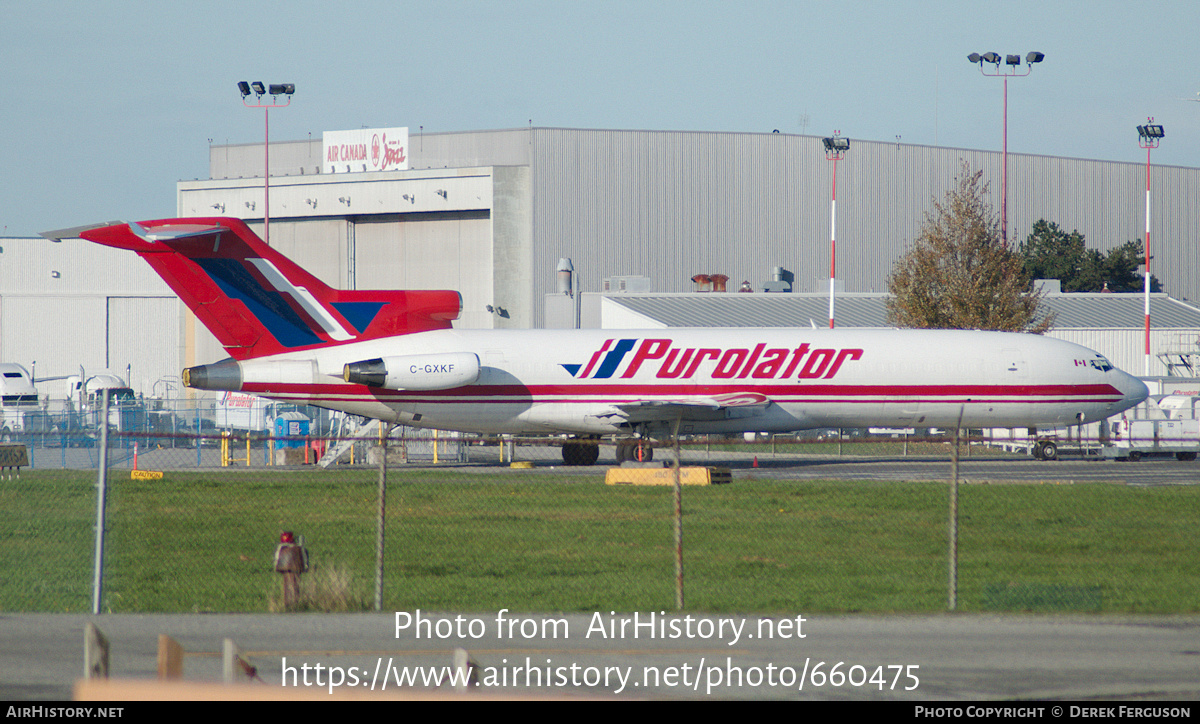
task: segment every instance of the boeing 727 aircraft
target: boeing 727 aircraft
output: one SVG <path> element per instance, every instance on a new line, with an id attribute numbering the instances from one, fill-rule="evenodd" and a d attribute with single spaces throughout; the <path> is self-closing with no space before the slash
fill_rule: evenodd
<path id="1" fill-rule="evenodd" d="M 240 391 L 299 404 L 310 404 L 403 425 L 481 433 L 558 433 L 573 436 L 562 448 L 566 464 L 594 464 L 602 436 L 617 437 L 617 462 L 648 452 L 651 441 L 671 434 L 781 432 L 821 427 L 916 426 L 954 427 L 960 417 L 966 427 L 1031 427 L 1092 422 L 1117 414 L 1147 398 L 1147 386 L 1084 346 L 1031 334 L 946 330 L 735 328 L 627 330 L 473 330 L 452 328 L 462 306 L 457 291 L 332 289 L 263 242 L 240 220 L 229 218 L 183 218 L 130 223 L 115 222 L 42 234 L 54 240 L 77 237 L 137 253 L 153 267 L 224 346 L 231 358 L 183 370 L 184 384 L 203 390 Z"/>

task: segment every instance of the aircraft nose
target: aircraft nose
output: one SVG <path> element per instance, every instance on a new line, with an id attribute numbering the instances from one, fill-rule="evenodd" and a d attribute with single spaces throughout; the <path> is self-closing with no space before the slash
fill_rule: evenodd
<path id="1" fill-rule="evenodd" d="M 1135 406 L 1145 400 L 1149 395 L 1149 390 L 1146 384 L 1141 380 L 1129 374 L 1122 371 L 1120 373 L 1122 377 L 1119 387 L 1123 394 L 1122 403 L 1125 409 Z"/>

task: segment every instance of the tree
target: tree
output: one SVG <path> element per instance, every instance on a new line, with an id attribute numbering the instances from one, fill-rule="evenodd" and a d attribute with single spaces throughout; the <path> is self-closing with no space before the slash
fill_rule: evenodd
<path id="1" fill-rule="evenodd" d="M 1067 234 L 1054 223 L 1043 220 L 1034 223 L 1032 232 L 1021 245 L 1020 252 L 1027 274 L 1033 279 L 1059 279 L 1063 292 L 1099 292 L 1105 289 L 1115 292 L 1141 291 L 1144 282 L 1137 270 L 1143 262 L 1143 244 L 1133 240 L 1112 249 L 1105 255 L 1094 249 L 1086 249 L 1084 236 L 1077 231 Z M 1152 290 L 1160 291 L 1158 280 L 1151 276 Z"/>
<path id="2" fill-rule="evenodd" d="M 963 162 L 957 188 L 947 193 L 943 201 L 934 203 L 934 211 L 928 213 L 912 247 L 896 261 L 888 280 L 891 296 L 887 304 L 888 322 L 901 327 L 979 329 L 1042 333 L 1050 327 L 1054 316 L 1041 308 L 1042 294 L 1034 290 L 1020 255 L 1001 242 L 998 221 L 990 205 L 985 200 L 989 186 L 981 180 L 982 171 L 973 172 Z"/>
<path id="3" fill-rule="evenodd" d="M 1137 269 L 1144 264 L 1144 245 L 1142 241 L 1132 240 L 1110 250 L 1104 260 L 1104 270 L 1110 291 L 1119 292 L 1135 292 L 1144 290 L 1144 276 Z M 1161 292 L 1162 288 L 1158 278 L 1151 274 L 1150 279 L 1152 292 Z"/>

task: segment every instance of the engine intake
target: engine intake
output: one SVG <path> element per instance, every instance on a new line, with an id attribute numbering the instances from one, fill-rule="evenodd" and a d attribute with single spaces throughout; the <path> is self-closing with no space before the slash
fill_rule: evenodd
<path id="1" fill-rule="evenodd" d="M 479 379 L 481 368 L 477 354 L 466 352 L 453 353 L 395 356 L 371 359 L 345 364 L 342 377 L 347 382 L 386 389 L 401 390 L 436 391 L 472 384 Z"/>

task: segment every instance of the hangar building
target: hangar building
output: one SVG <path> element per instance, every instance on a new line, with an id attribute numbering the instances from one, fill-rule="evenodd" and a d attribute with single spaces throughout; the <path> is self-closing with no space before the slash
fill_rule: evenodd
<path id="1" fill-rule="evenodd" d="M 728 276 L 731 292 L 747 280 L 758 294 L 782 271 L 796 297 L 828 289 L 832 171 L 819 137 L 793 134 L 589 130 L 528 127 L 519 129 L 409 135 L 405 164 L 398 170 L 369 171 L 354 162 L 330 167 L 322 139 L 271 143 L 269 242 L 330 285 L 346 288 L 447 288 L 461 291 L 465 308 L 457 325 L 475 328 L 557 326 L 545 298 L 554 294 L 558 259 L 572 258 L 581 291 L 594 294 L 635 279 L 637 292 L 688 293 L 697 273 Z M 133 388 L 149 396 L 186 366 L 219 360 L 225 353 L 143 263 L 132 263 L 128 255 L 81 242 L 6 240 L 0 259 L 0 359 L 27 364 L 36 359 L 39 375 L 105 368 L 130 375 Z M 882 293 L 892 264 L 916 235 L 926 213 L 954 186 L 964 164 L 983 171 L 998 205 L 1001 156 L 998 152 L 854 140 L 838 170 L 838 285 L 847 293 Z M 1145 165 L 1009 153 L 1009 238 L 1017 244 L 1040 218 L 1083 233 L 1092 248 L 1105 250 L 1144 235 Z M 1155 165 L 1151 168 L 1153 272 L 1175 300 L 1200 299 L 1200 169 Z M 178 183 L 176 213 L 181 216 L 237 216 L 261 232 L 263 217 L 263 146 L 259 144 L 211 146 L 208 178 Z M 1115 360 L 1132 335 L 1109 334 L 1090 344 Z M 1200 334 L 1200 329 L 1169 327 L 1170 334 Z M 1176 321 L 1158 316 L 1156 330 Z M 1166 374 L 1167 366 L 1156 360 L 1154 374 Z"/>

